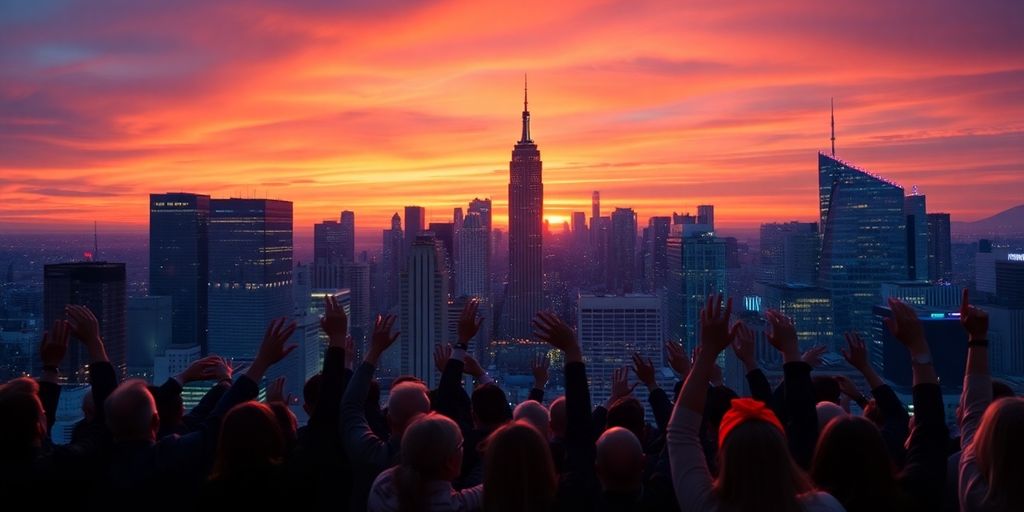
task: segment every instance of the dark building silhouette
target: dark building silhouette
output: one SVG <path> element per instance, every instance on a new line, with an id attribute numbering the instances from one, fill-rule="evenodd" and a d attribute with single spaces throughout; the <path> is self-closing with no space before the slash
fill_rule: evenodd
<path id="1" fill-rule="evenodd" d="M 388 311 L 397 306 L 399 298 L 399 278 L 403 263 L 403 254 L 404 242 L 400 216 L 396 212 L 391 219 L 391 228 L 383 230 L 382 251 L 381 263 L 384 280 L 384 292 L 381 296 L 383 301 L 377 306 L 379 311 Z"/>
<path id="2" fill-rule="evenodd" d="M 403 258 L 407 255 L 411 244 L 415 241 L 417 236 L 425 230 L 426 224 L 425 208 L 418 206 L 406 206 L 404 210 L 405 216 L 405 225 L 404 236 L 405 242 Z"/>
<path id="3" fill-rule="evenodd" d="M 100 331 L 110 362 L 122 377 L 127 371 L 127 318 L 126 275 L 124 263 L 93 262 L 76 262 L 44 265 L 44 325 L 51 326 L 55 320 L 67 318 L 64 312 L 66 304 L 86 305 L 94 314 L 99 322 Z M 85 345 L 73 339 L 68 346 L 67 353 L 61 366 L 62 377 L 71 383 L 88 383 L 87 366 L 90 362 Z"/>
<path id="4" fill-rule="evenodd" d="M 320 223 L 314 224 L 314 262 L 334 262 L 342 260 L 344 251 L 343 246 L 342 224 L 337 221 L 328 220 Z"/>
<path id="5" fill-rule="evenodd" d="M 928 233 L 928 280 L 937 281 L 952 282 L 952 250 L 950 213 L 927 213 Z"/>
<path id="6" fill-rule="evenodd" d="M 355 213 L 351 211 L 341 211 L 340 220 L 340 235 L 341 257 L 346 262 L 356 262 L 355 251 Z"/>
<path id="7" fill-rule="evenodd" d="M 513 151 L 510 166 L 509 199 L 509 289 L 507 305 L 507 335 L 516 338 L 529 338 L 533 331 L 531 322 L 535 314 L 543 308 L 544 301 L 543 292 L 542 248 L 543 228 L 543 192 L 541 155 L 530 135 L 530 116 L 524 87 L 524 110 L 522 114 L 522 134 Z"/>
<path id="8" fill-rule="evenodd" d="M 650 217 L 646 230 L 645 245 L 644 251 L 645 257 L 643 263 L 645 271 L 644 277 L 647 289 L 651 293 L 660 294 L 664 288 L 667 268 L 667 242 L 671 227 L 671 218 L 666 216 Z"/>
<path id="9" fill-rule="evenodd" d="M 636 214 L 631 208 L 616 208 L 611 216 L 611 229 L 608 248 L 608 254 L 607 277 L 606 284 L 608 291 L 614 294 L 633 293 L 637 266 L 636 257 L 637 221 Z"/>
<path id="10" fill-rule="evenodd" d="M 209 243 L 210 199 L 207 195 L 183 193 L 150 194 L 149 263 L 149 295 L 170 297 L 172 310 L 172 343 L 183 346 L 198 345 L 203 353 L 207 353 L 208 319 Z"/>
<path id="11" fill-rule="evenodd" d="M 223 357 L 247 359 L 253 356 L 270 321 L 293 314 L 294 301 L 292 289 L 293 261 L 292 202 L 262 199 L 212 199 L 211 203 L 210 234 L 209 351 Z"/>
<path id="12" fill-rule="evenodd" d="M 764 283 L 812 286 L 817 280 L 817 260 L 820 241 L 817 223 L 810 223 L 793 221 L 786 223 L 774 223 L 762 224 L 760 228 L 760 262 L 761 274 L 759 280 Z"/>
<path id="13" fill-rule="evenodd" d="M 907 279 L 913 281 L 923 281 L 928 279 L 928 240 L 929 234 L 926 210 L 926 196 L 917 194 L 916 186 L 912 195 L 904 197 L 904 208 L 906 223 Z"/>

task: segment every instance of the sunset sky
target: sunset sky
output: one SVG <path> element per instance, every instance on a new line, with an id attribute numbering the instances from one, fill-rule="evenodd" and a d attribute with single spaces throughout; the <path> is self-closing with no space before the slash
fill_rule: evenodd
<path id="1" fill-rule="evenodd" d="M 294 201 L 296 237 L 343 209 L 355 210 L 363 237 L 374 236 L 404 204 L 425 205 L 429 220 L 444 220 L 475 196 L 495 199 L 497 224 L 504 224 L 510 152 L 520 130 L 523 73 L 529 73 L 532 132 L 544 158 L 545 214 L 558 222 L 574 210 L 589 211 L 591 190 L 601 190 L 604 208 L 634 207 L 645 226 L 648 216 L 695 210 L 697 203 L 713 203 L 722 228 L 747 228 L 769 220 L 816 219 L 816 153 L 829 145 L 829 98 L 835 96 L 838 157 L 927 194 L 929 210 L 951 212 L 956 220 L 974 220 L 1024 202 L 1024 2 L 1017 0 L 964 0 L 824 2 L 820 0 L 644 2 L 405 0 L 349 1 L 97 1 L 3 0 L 0 11 L 0 233 L 91 229 L 94 218 L 109 229 L 146 231 L 149 192 L 190 191 L 221 197 L 271 197 Z"/>

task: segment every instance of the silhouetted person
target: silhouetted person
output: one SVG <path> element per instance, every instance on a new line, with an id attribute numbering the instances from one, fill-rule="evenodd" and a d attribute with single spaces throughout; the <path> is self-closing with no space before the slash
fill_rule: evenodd
<path id="1" fill-rule="evenodd" d="M 484 458 L 483 509 L 487 512 L 512 512 L 531 511 L 544 512 L 552 509 L 557 493 L 558 480 L 547 442 L 532 424 L 525 421 L 514 421 L 496 429 L 487 440 Z"/>

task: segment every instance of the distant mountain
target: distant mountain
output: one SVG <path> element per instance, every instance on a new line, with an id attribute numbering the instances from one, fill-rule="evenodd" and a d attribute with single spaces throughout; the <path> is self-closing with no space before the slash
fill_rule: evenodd
<path id="1" fill-rule="evenodd" d="M 951 228 L 955 237 L 981 237 L 986 236 L 1004 238 L 1019 237 L 1024 236 L 1024 205 L 1018 205 L 989 217 L 971 222 L 953 222 Z"/>

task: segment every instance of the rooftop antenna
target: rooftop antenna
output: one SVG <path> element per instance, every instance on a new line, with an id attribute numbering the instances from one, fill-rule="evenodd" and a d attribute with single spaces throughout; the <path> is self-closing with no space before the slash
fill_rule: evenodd
<path id="1" fill-rule="evenodd" d="M 830 98 L 831 127 L 831 156 L 835 159 L 835 132 L 834 109 L 834 98 Z"/>
<path id="2" fill-rule="evenodd" d="M 98 234 L 97 221 L 94 220 L 94 246 L 93 259 L 94 261 L 98 260 Z"/>

